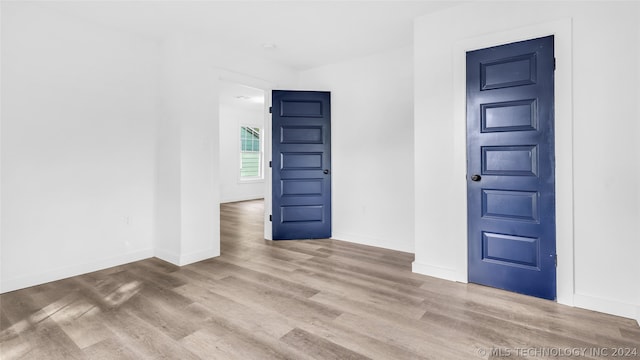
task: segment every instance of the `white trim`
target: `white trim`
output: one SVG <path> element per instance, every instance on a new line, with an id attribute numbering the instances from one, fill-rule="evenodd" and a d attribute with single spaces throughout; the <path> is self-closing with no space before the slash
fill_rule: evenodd
<path id="1" fill-rule="evenodd" d="M 428 264 L 421 263 L 414 261 L 412 264 L 412 270 L 413 272 L 442 279 L 453 281 L 460 282 L 460 275 L 457 269 L 441 267 L 436 266 Z"/>
<path id="2" fill-rule="evenodd" d="M 574 305 L 574 244 L 573 159 L 572 64 L 572 19 L 566 18 L 559 20 L 461 40 L 455 43 L 453 48 L 454 74 L 454 129 L 455 133 L 454 170 L 453 180 L 459 193 L 457 197 L 465 200 L 464 211 L 457 215 L 467 219 L 466 192 L 466 77 L 466 52 L 483 48 L 551 35 L 555 35 L 555 56 L 557 60 L 557 69 L 555 75 L 555 128 L 556 182 L 556 249 L 558 256 L 557 281 L 557 302 L 568 305 Z M 457 266 L 460 269 L 457 280 L 468 281 L 467 254 L 467 240 L 464 236 L 458 246 L 460 255 Z"/>
<path id="3" fill-rule="evenodd" d="M 150 258 L 153 257 L 154 249 L 148 249 L 137 251 L 122 255 L 97 260 L 94 262 L 68 266 L 48 271 L 45 273 L 38 273 L 7 280 L 3 279 L 0 283 L 0 293 L 12 291 L 42 284 L 84 274 Z"/>
<path id="4" fill-rule="evenodd" d="M 268 165 L 272 159 L 272 117 L 269 110 L 272 105 L 272 91 L 275 87 L 275 86 L 269 89 L 265 89 L 265 100 L 264 115 L 265 119 L 264 130 L 264 162 L 265 166 L 264 177 L 265 181 L 264 204 L 264 232 L 263 237 L 267 240 L 272 240 L 272 224 L 270 217 L 272 210 L 272 169 Z"/>
<path id="5" fill-rule="evenodd" d="M 155 253 L 155 257 L 164 261 L 168 262 L 177 266 L 184 266 L 193 263 L 212 258 L 216 257 L 221 255 L 213 248 L 205 250 L 195 252 L 187 254 L 177 254 L 167 251 L 159 249 L 156 249 Z"/>
<path id="6" fill-rule="evenodd" d="M 159 249 L 155 249 L 154 253 L 154 257 L 170 263 L 174 265 L 179 266 L 180 260 L 180 255 L 165 250 Z"/>
<path id="7" fill-rule="evenodd" d="M 620 301 L 602 298 L 576 293 L 573 298 L 575 306 L 596 311 L 637 320 L 639 307 L 633 304 L 621 302 Z"/>
<path id="8" fill-rule="evenodd" d="M 264 178 L 252 178 L 248 179 L 238 180 L 237 184 L 249 184 L 258 183 L 262 183 L 265 181 Z M 261 171 L 263 171 L 262 169 Z"/>
<path id="9" fill-rule="evenodd" d="M 639 326 L 640 326 L 640 305 L 637 305 L 636 308 L 636 314 L 635 318 Z"/>
<path id="10" fill-rule="evenodd" d="M 38 273 L 7 280 L 3 279 L 0 283 L 0 293 L 4 293 L 39 285 L 89 273 L 105 269 L 155 257 L 178 266 L 184 266 L 192 263 L 219 256 L 213 248 L 206 250 L 183 255 L 177 255 L 163 250 L 150 248 L 143 250 L 137 251 L 122 255 L 98 260 L 94 262 L 68 266 L 59 268 L 45 273 Z"/>
<path id="11" fill-rule="evenodd" d="M 193 252 L 188 254 L 184 254 L 180 256 L 180 260 L 178 266 L 183 266 L 219 256 L 219 252 L 216 252 L 214 248 L 211 248 L 206 250 L 202 251 Z"/>
<path id="12" fill-rule="evenodd" d="M 229 203 L 246 201 L 264 199 L 264 198 L 263 194 L 255 194 L 253 195 L 249 195 L 232 197 L 221 199 L 220 198 L 220 203 Z"/>
<path id="13" fill-rule="evenodd" d="M 219 80 L 237 83 L 245 85 L 263 90 L 265 99 L 264 104 L 264 128 L 263 153 L 264 157 L 263 162 L 263 177 L 265 185 L 264 202 L 265 207 L 264 216 L 264 238 L 268 240 L 272 240 L 272 232 L 271 221 L 268 219 L 271 212 L 271 170 L 267 165 L 271 158 L 271 114 L 268 112 L 271 105 L 271 91 L 279 87 L 279 84 L 271 81 L 224 68 L 214 66 L 213 68 L 219 73 Z"/>
<path id="14" fill-rule="evenodd" d="M 349 233 L 345 233 L 337 232 L 333 231 L 331 238 L 332 239 L 344 241 L 359 244 L 376 247 L 392 250 L 410 253 L 414 253 L 413 249 L 409 249 L 400 247 L 393 246 L 396 244 L 389 244 L 386 240 L 379 238 L 373 237 L 366 235 L 361 235 Z"/>

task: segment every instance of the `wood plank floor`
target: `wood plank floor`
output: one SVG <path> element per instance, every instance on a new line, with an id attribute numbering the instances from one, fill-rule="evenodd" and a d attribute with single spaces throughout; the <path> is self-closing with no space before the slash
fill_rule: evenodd
<path id="1" fill-rule="evenodd" d="M 612 348 L 640 348 L 640 327 L 632 320 L 560 305 L 552 302 L 471 284 L 454 283 L 412 273 L 410 269 L 414 255 L 332 240 L 270 242 L 262 239 L 262 200 L 221 205 L 222 256 L 180 268 L 157 259 L 150 259 L 0 295 L 0 356 L 1 360 L 18 359 L 443 359 L 516 358 L 558 358 L 558 351 L 575 348 L 586 349 L 585 353 L 572 358 L 614 358 Z"/>

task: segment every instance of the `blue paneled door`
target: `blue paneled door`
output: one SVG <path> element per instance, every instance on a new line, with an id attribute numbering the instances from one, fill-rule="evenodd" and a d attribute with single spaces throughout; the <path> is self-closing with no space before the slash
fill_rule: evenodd
<path id="1" fill-rule="evenodd" d="M 331 146 L 330 133 L 331 113 L 330 92 L 273 90 L 272 95 L 272 235 L 274 240 L 297 239 L 314 239 L 331 237 Z"/>
<path id="2" fill-rule="evenodd" d="M 472 282 L 548 299 L 556 299 L 556 270 L 554 140 L 554 38 L 550 36 L 541 38 L 468 52 L 466 61 L 467 77 L 467 133 L 468 245 L 468 279 Z"/>

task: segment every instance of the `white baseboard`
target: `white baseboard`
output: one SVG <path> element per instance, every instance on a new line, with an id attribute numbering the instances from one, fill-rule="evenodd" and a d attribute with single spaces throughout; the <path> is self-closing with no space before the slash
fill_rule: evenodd
<path id="1" fill-rule="evenodd" d="M 640 325 L 640 306 L 632 304 L 609 299 L 605 299 L 588 295 L 578 294 L 574 294 L 574 306 L 577 307 L 600 312 L 637 320 Z"/>
<path id="2" fill-rule="evenodd" d="M 334 232 L 331 238 L 336 240 L 340 240 L 359 244 L 383 248 L 398 251 L 412 253 L 415 251 L 411 245 L 405 246 L 397 246 L 394 244 L 390 244 L 388 240 L 380 239 L 368 236 L 364 236 L 355 234 L 339 233 Z"/>
<path id="3" fill-rule="evenodd" d="M 63 279 L 88 273 L 120 265 L 153 257 L 154 253 L 153 249 L 146 249 L 118 256 L 98 260 L 96 262 L 71 265 L 51 270 L 44 272 L 20 277 L 12 279 L 3 279 L 0 282 L 0 293 L 4 293 Z"/>
<path id="4" fill-rule="evenodd" d="M 190 253 L 181 255 L 180 258 L 179 266 L 184 266 L 193 263 L 212 258 L 220 256 L 220 252 L 212 248 L 207 250 Z"/>
<path id="5" fill-rule="evenodd" d="M 180 255 L 162 249 L 158 249 L 156 248 L 153 256 L 157 258 L 170 263 L 177 266 L 180 266 Z"/>
<path id="6" fill-rule="evenodd" d="M 232 197 L 228 197 L 222 198 L 220 199 L 220 203 L 228 203 L 244 201 L 253 200 L 263 199 L 265 195 L 261 194 L 257 194 L 255 195 L 251 195 Z"/>
<path id="7" fill-rule="evenodd" d="M 435 266 L 414 261 L 412 264 L 412 272 L 443 279 L 458 282 L 466 282 L 466 279 L 461 279 L 460 275 L 456 269 L 440 267 Z"/>
<path id="8" fill-rule="evenodd" d="M 634 319 L 640 324 L 640 305 L 631 304 L 609 299 L 605 299 L 581 294 L 573 294 L 573 306 L 581 308 L 600 312 L 627 318 Z M 460 274 L 454 269 L 439 267 L 414 261 L 412 264 L 412 272 L 452 281 L 467 282 L 460 278 Z"/>
<path id="9" fill-rule="evenodd" d="M 219 256 L 220 252 L 212 248 L 202 251 L 195 252 L 188 254 L 177 254 L 167 251 L 160 249 L 155 249 L 155 257 L 172 264 L 178 266 L 183 266 L 200 261 Z"/>

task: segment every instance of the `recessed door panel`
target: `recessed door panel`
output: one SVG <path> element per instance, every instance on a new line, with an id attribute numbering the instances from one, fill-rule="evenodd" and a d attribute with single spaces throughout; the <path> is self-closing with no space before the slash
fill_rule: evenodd
<path id="1" fill-rule="evenodd" d="M 533 271 L 538 270 L 539 256 L 538 246 L 539 244 L 538 239 L 526 237 L 491 233 L 483 233 L 482 243 L 483 241 L 483 260 L 487 262 L 498 263 L 505 266 L 526 267 Z"/>
<path id="2" fill-rule="evenodd" d="M 481 69 L 481 85 L 482 90 L 488 90 L 501 88 L 535 84 L 537 72 L 536 63 L 536 53 L 526 54 L 505 58 L 492 60 L 480 63 Z"/>
<path id="3" fill-rule="evenodd" d="M 488 175 L 519 176 L 536 176 L 538 171 L 537 166 L 537 150 L 536 146 L 527 145 L 523 146 L 486 146 L 481 147 L 482 157 L 482 175 Z"/>
<path id="4" fill-rule="evenodd" d="M 482 218 L 494 218 L 498 219 L 536 222 L 539 220 L 538 197 L 538 192 L 522 191 L 490 190 L 482 189 Z"/>
<path id="5" fill-rule="evenodd" d="M 481 110 L 482 132 L 519 131 L 525 131 L 536 130 L 537 116 L 537 102 L 533 99 L 513 101 L 495 103 L 481 104 Z"/>
<path id="6" fill-rule="evenodd" d="M 554 45 L 553 36 L 467 52 L 467 136 L 468 252 L 468 280 L 472 282 L 553 300 L 556 294 L 554 116 Z"/>
<path id="7" fill-rule="evenodd" d="M 291 223 L 314 222 L 323 222 L 323 205 L 305 205 L 303 206 L 285 206 L 281 207 L 281 223 Z"/>
<path id="8" fill-rule="evenodd" d="M 281 130 L 281 138 L 280 140 L 282 144 L 321 144 L 323 140 L 322 127 L 320 126 L 282 126 L 280 130 Z"/>
<path id="9" fill-rule="evenodd" d="M 308 100 L 292 100 L 286 99 L 280 101 L 279 112 L 280 116 L 285 117 L 296 117 L 300 118 L 311 117 L 323 117 L 323 105 L 322 101 Z M 298 123 L 303 123 L 306 121 L 303 119 L 298 119 Z"/>
<path id="10" fill-rule="evenodd" d="M 290 152 L 283 153 L 281 155 L 281 170 L 288 170 L 311 169 L 321 170 L 323 166 L 322 161 L 323 154 L 317 152 L 313 153 L 299 152 L 294 153 Z"/>
<path id="11" fill-rule="evenodd" d="M 282 196 L 299 196 L 303 195 L 308 196 L 321 196 L 323 192 L 323 179 L 291 179 L 287 180 L 281 180 L 282 192 Z"/>

